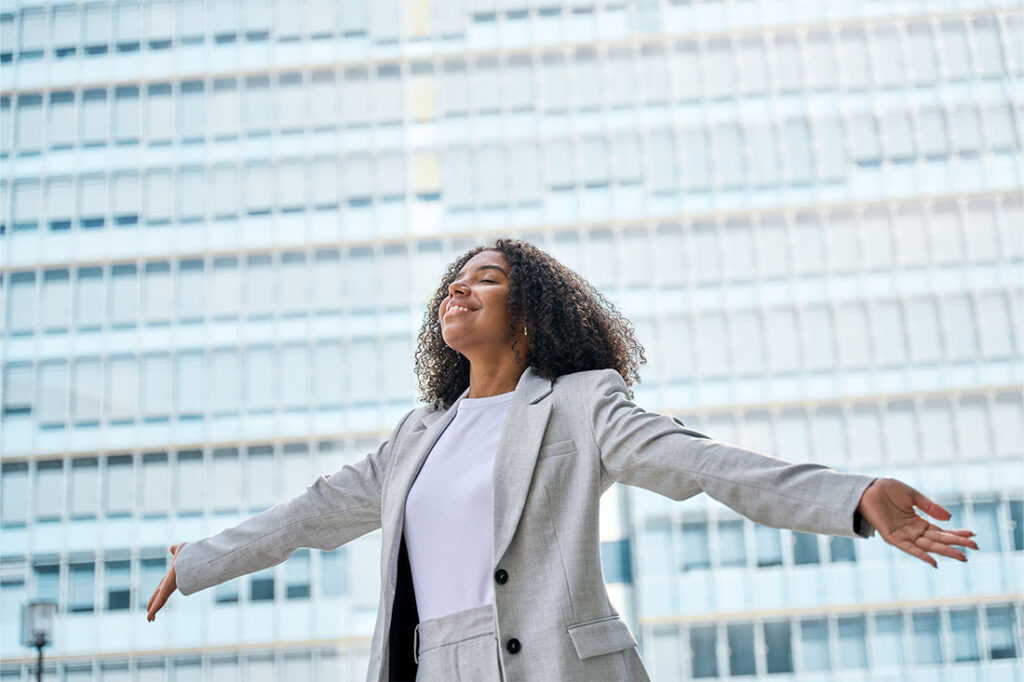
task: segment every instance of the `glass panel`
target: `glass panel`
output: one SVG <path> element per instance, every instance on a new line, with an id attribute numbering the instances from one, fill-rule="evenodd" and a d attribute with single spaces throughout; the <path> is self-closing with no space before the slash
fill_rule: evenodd
<path id="1" fill-rule="evenodd" d="M 0 469 L 0 519 L 4 526 L 13 526 L 25 524 L 28 516 L 29 481 L 27 464 L 22 462 L 4 463 Z"/>
<path id="2" fill-rule="evenodd" d="M 59 565 L 39 563 L 34 566 L 35 580 L 35 598 L 41 600 L 47 600 L 55 602 L 59 602 Z"/>
<path id="3" fill-rule="evenodd" d="M 37 466 L 34 492 L 35 510 L 35 515 L 38 520 L 59 519 L 63 511 L 64 493 L 63 464 L 61 460 L 40 461 Z"/>
<path id="4" fill-rule="evenodd" d="M 203 483 L 205 479 L 203 468 L 203 457 L 201 452 L 190 451 L 178 453 L 176 471 L 177 477 L 174 483 L 177 496 L 175 505 L 178 515 L 198 514 L 202 512 L 203 506 Z"/>
<path id="5" fill-rule="evenodd" d="M 873 639 L 873 664 L 878 667 L 903 666 L 905 661 L 904 653 L 905 649 L 903 637 L 904 628 L 902 615 L 898 614 L 880 615 L 875 617 L 875 631 Z"/>
<path id="6" fill-rule="evenodd" d="M 118 456 L 109 458 L 106 462 L 104 487 L 105 493 L 105 509 L 108 516 L 119 516 L 131 514 L 133 507 L 132 493 L 134 488 L 132 478 L 132 456 Z"/>
<path id="7" fill-rule="evenodd" d="M 717 677 L 718 673 L 716 644 L 717 638 L 717 629 L 714 625 L 705 627 L 695 627 L 690 629 L 690 643 L 694 678 Z"/>
<path id="8" fill-rule="evenodd" d="M 839 665 L 843 668 L 867 668 L 867 653 L 865 639 L 865 622 L 863 617 L 851 617 L 849 618 L 841 618 L 838 623 L 839 647 Z"/>
<path id="9" fill-rule="evenodd" d="M 69 612 L 92 612 L 94 608 L 95 570 L 93 562 L 87 563 L 72 563 L 69 567 L 69 591 L 67 608 Z"/>
<path id="10" fill-rule="evenodd" d="M 145 595 L 146 599 L 140 598 L 137 601 L 137 607 L 144 610 L 150 594 L 161 581 L 167 569 L 165 558 L 153 558 L 145 558 L 140 561 L 139 570 L 139 577 L 136 594 L 141 596 Z"/>
<path id="11" fill-rule="evenodd" d="M 950 611 L 950 627 L 952 635 L 953 657 L 955 662 L 972 661 L 980 660 L 980 656 L 977 633 L 977 615 L 975 611 L 965 611 Z"/>
<path id="12" fill-rule="evenodd" d="M 794 563 L 798 565 L 809 564 L 815 564 L 820 562 L 817 535 L 793 531 L 793 547 Z"/>
<path id="13" fill-rule="evenodd" d="M 294 553 L 285 564 L 286 599 L 299 599 L 308 598 L 310 594 L 310 557 L 308 549 L 301 549 Z"/>
<path id="14" fill-rule="evenodd" d="M 97 515 L 99 506 L 99 475 L 98 460 L 94 458 L 79 458 L 72 461 L 70 490 L 69 510 L 73 518 L 92 518 Z"/>
<path id="15" fill-rule="evenodd" d="M 940 625 L 939 614 L 935 612 L 921 612 L 913 614 L 913 626 L 914 640 L 915 662 L 920 664 L 941 663 L 943 659 L 940 635 Z"/>
<path id="16" fill-rule="evenodd" d="M 1019 652 L 1019 648 L 1014 631 L 1014 611 L 1012 607 L 991 607 L 986 610 L 986 618 L 988 634 L 989 655 L 993 660 L 1011 658 L 1016 658 Z"/>
<path id="17" fill-rule="evenodd" d="M 782 556 L 780 534 L 777 529 L 759 525 L 755 525 L 755 536 L 758 556 L 757 561 L 758 567 L 778 566 L 782 564 Z"/>
<path id="18" fill-rule="evenodd" d="M 752 675 L 756 673 L 753 633 L 753 624 L 732 624 L 727 627 L 729 653 L 729 674 L 733 676 L 744 675 Z"/>
<path id="19" fill-rule="evenodd" d="M 718 527 L 718 535 L 720 562 L 722 567 L 737 566 L 744 566 L 746 562 L 743 529 L 745 524 L 741 521 L 732 521 L 728 522 L 719 522 Z"/>
<path id="20" fill-rule="evenodd" d="M 164 516 L 168 513 L 170 498 L 170 480 L 167 454 L 162 453 L 151 453 L 143 456 L 141 471 L 139 479 L 140 483 L 139 498 L 141 502 L 141 512 L 147 516 Z"/>
<path id="21" fill-rule="evenodd" d="M 803 664 L 803 670 L 827 670 L 831 669 L 828 641 L 828 623 L 824 620 L 806 620 L 801 622 L 801 637 Z"/>
<path id="22" fill-rule="evenodd" d="M 10 332 L 29 332 L 34 328 L 36 315 L 35 274 L 31 272 L 17 272 L 11 274 L 7 282 L 8 293 L 7 328 Z"/>
<path id="23" fill-rule="evenodd" d="M 853 538 L 833 536 L 829 538 L 831 559 L 832 563 L 841 562 L 856 562 L 856 555 L 855 544 Z"/>
<path id="24" fill-rule="evenodd" d="M 347 574 L 346 547 L 341 547 L 332 551 L 320 553 L 320 573 L 323 596 L 340 596 L 347 593 Z"/>
<path id="25" fill-rule="evenodd" d="M 708 530 L 706 522 L 686 523 L 682 525 L 682 545 L 684 549 L 684 570 L 698 570 L 710 568 L 710 558 L 708 546 Z"/>
<path id="26" fill-rule="evenodd" d="M 272 601 L 274 598 L 274 568 L 269 568 L 252 574 L 250 581 L 250 601 Z"/>
<path id="27" fill-rule="evenodd" d="M 786 622 L 770 622 L 764 624 L 764 633 L 766 650 L 767 668 L 768 673 L 792 672 L 793 668 L 790 623 Z"/>

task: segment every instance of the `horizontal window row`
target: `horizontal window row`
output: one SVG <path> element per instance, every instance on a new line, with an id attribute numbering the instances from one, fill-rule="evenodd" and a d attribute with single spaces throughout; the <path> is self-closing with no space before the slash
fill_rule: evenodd
<path id="1" fill-rule="evenodd" d="M 5 528 L 18 527 L 29 523 L 124 518 L 156 518 L 255 513 L 302 493 L 319 475 L 331 473 L 377 449 L 377 439 L 361 438 L 344 441 L 303 442 L 272 445 L 252 445 L 242 448 L 191 449 L 106 456 L 4 463 L 0 469 L 0 520 Z"/>
<path id="2" fill-rule="evenodd" d="M 1009 359 L 1019 357 L 1022 340 L 1020 313 L 1024 303 L 1019 292 L 993 292 L 976 295 L 957 294 L 940 297 L 882 298 L 870 300 L 754 309 L 711 310 L 693 313 L 671 313 L 652 318 L 636 318 L 637 328 L 659 370 L 652 369 L 649 377 L 668 382 L 731 376 L 756 378 L 776 374 L 819 372 L 858 368 L 892 368 L 907 365 L 969 363 L 984 359 Z"/>
<path id="3" fill-rule="evenodd" d="M 916 668 L 926 665 L 972 663 L 1020 658 L 1020 605 L 1002 604 L 992 606 L 915 609 L 899 612 L 881 612 L 758 622 L 741 622 L 652 629 L 645 641 L 645 655 L 655 679 L 717 678 L 734 676 L 791 673 L 821 674 L 827 671 L 897 668 Z"/>
<path id="4" fill-rule="evenodd" d="M 858 561 L 858 543 L 851 538 L 810 534 L 761 526 L 747 520 L 728 518 L 708 519 L 689 517 L 680 520 L 648 518 L 638 550 L 643 558 L 639 564 L 640 580 L 653 579 L 689 572 L 734 568 L 757 569 L 784 566 L 799 566 Z M 954 529 L 968 527 L 975 530 L 980 552 L 1024 552 L 1024 502 L 1020 499 L 996 499 L 979 496 L 971 501 L 944 499 L 941 503 L 954 515 L 947 524 Z"/>
<path id="5" fill-rule="evenodd" d="M 1024 220 L 1024 208 L 1018 195 L 1004 198 L 856 206 L 822 211 L 728 217 L 618 229 L 564 231 L 530 237 L 567 265 L 590 278 L 597 287 L 674 286 L 785 277 L 827 271 L 838 273 L 884 268 L 1021 258 L 1023 245 L 1017 229 Z M 17 332 L 33 330 L 34 308 L 53 310 L 38 316 L 43 329 L 68 328 L 66 299 L 70 291 L 89 290 L 76 305 L 71 327 L 94 328 L 105 318 L 118 325 L 134 324 L 140 306 L 144 322 L 202 318 L 202 289 L 210 285 L 223 294 L 210 298 L 212 316 L 237 315 L 250 306 L 262 316 L 276 299 L 276 309 L 296 313 L 305 307 L 297 299 L 306 298 L 314 310 L 338 310 L 345 306 L 405 305 L 433 291 L 442 269 L 469 241 L 450 244 L 424 240 L 412 246 L 361 247 L 238 257 L 229 255 L 202 260 L 192 259 L 18 273 L 8 277 L 8 330 Z M 41 218 L 59 233 L 76 225 L 113 239 L 118 229 L 139 223 L 138 207 L 127 200 L 138 195 L 140 184 L 163 203 L 176 187 L 179 220 L 188 218 L 187 206 L 201 204 L 204 185 L 218 182 L 215 174 L 185 168 L 153 171 L 142 178 L 132 175 L 61 177 L 15 184 L 14 220 L 33 227 Z M 103 301 L 121 287 L 125 307 L 104 313 Z M 260 292 L 249 304 L 243 304 L 243 287 Z M 323 176 L 323 166 L 311 164 L 312 178 Z M 56 306 L 37 300 L 54 292 Z M 115 223 L 114 232 L 97 230 L 106 223 Z M 177 306 L 177 315 L 162 309 Z M 396 269 L 413 275 L 394 276 Z M 165 205 L 162 221 L 171 213 Z M 407 292 L 411 280 L 415 294 Z"/>
<path id="6" fill-rule="evenodd" d="M 50 521 L 124 517 L 198 516 L 230 512 L 256 512 L 299 493 L 321 474 L 330 473 L 376 449 L 377 441 L 369 438 L 341 442 L 291 443 L 281 446 L 253 445 L 243 448 L 191 449 L 4 463 L 0 472 L 0 521 L 6 527 Z M 733 442 L 795 462 L 815 462 L 836 466 L 884 461 L 896 466 L 927 462 L 1010 460 L 1023 454 L 1018 436 L 1024 425 L 1019 395 L 1006 391 L 991 398 L 973 395 L 947 401 L 934 399 L 919 403 L 900 401 L 885 405 L 824 406 L 812 409 L 755 410 L 687 419 L 688 424 L 722 442 Z M 778 539 L 777 531 L 729 526 L 735 555 L 752 563 L 758 553 L 742 549 L 765 533 Z M 988 550 L 1021 546 L 1020 505 L 1010 507 L 1008 521 L 990 527 L 1012 529 L 1014 540 L 986 542 Z M 675 571 L 669 542 L 660 542 L 651 552 L 669 552 L 659 570 Z M 720 546 L 721 540 L 710 541 L 706 524 L 695 535 L 704 538 L 705 553 L 701 561 L 713 561 L 706 553 L 708 547 Z M 987 521 L 976 515 L 967 527 L 988 529 Z M 124 412 L 134 416 L 139 407 L 126 405 Z M 8 412 L 4 421 L 13 425 L 15 412 Z M 118 369 L 111 369 L 107 376 L 116 379 Z M 89 382 L 78 383 L 83 391 L 89 390 Z M 19 375 L 4 388 L 9 393 Z M 204 407 L 198 389 L 194 398 Z M 987 534 L 998 538 L 1001 529 Z"/>
<path id="7" fill-rule="evenodd" d="M 682 99 L 802 89 L 866 89 L 1000 76 L 1021 70 L 1021 23 L 1018 15 L 968 15 L 935 21 L 895 21 L 863 26 L 852 24 L 793 33 L 784 29 L 761 35 L 673 41 L 670 45 L 651 41 L 632 49 L 616 47 L 608 49 L 578 48 L 566 58 L 555 52 L 524 59 L 525 76 L 505 79 L 513 107 L 536 87 L 547 108 L 574 102 L 582 108 L 602 101 L 629 106 L 639 95 L 655 103 L 673 95 Z M 401 32 L 418 39 L 440 31 L 446 38 L 465 33 L 470 20 L 490 24 L 500 17 L 496 6 L 468 8 L 428 3 L 403 32 L 397 3 L 346 3 L 339 8 L 324 0 L 314 0 L 297 12 L 283 0 L 246 1 L 238 8 L 229 0 L 210 1 L 205 23 L 202 0 L 177 2 L 119 2 L 111 7 L 101 2 L 50 8 L 28 8 L 0 15 L 0 63 L 47 58 L 89 57 L 200 44 L 229 45 L 240 42 L 287 41 L 369 36 L 381 43 L 396 40 Z M 505 73 L 498 59 L 482 58 L 468 64 L 463 60 L 448 61 L 438 72 L 481 71 L 486 98 Z M 500 14 L 502 22 L 561 16 L 563 8 L 552 4 L 533 12 L 526 1 Z M 412 64 L 413 74 L 434 71 L 429 61 Z M 605 82 L 611 85 L 606 95 L 601 92 Z"/>
<path id="8" fill-rule="evenodd" d="M 368 660 L 368 650 L 357 646 L 347 648 L 335 647 L 314 650 L 292 647 L 274 652 L 262 646 L 259 652 L 237 653 L 221 652 L 200 656 L 161 657 L 145 656 L 134 659 L 120 659 L 108 656 L 93 661 L 55 662 L 48 657 L 44 660 L 44 679 L 68 682 L 191 682 L 243 680 L 250 682 L 289 682 L 296 680 L 315 682 L 334 682 L 364 675 Z M 22 667 L 6 663 L 0 669 L 0 682 L 16 682 L 36 680 L 35 661 Z"/>
<path id="9" fill-rule="evenodd" d="M 5 365 L 3 415 L 12 424 L 16 417 L 31 419 L 44 429 L 72 424 L 83 427 L 143 421 L 185 420 L 243 414 L 254 417 L 286 412 L 303 413 L 313 409 L 338 408 L 351 404 L 366 405 L 382 401 L 412 402 L 415 398 L 415 379 L 412 369 L 412 341 L 411 337 L 361 338 L 345 343 L 335 340 L 316 343 L 187 351 L 174 354 L 160 353 L 138 357 L 129 355 L 77 359 L 69 365 L 65 361 L 45 362 L 35 367 L 21 364 Z"/>
<path id="10" fill-rule="evenodd" d="M 158 551 L 147 549 L 142 551 L 106 550 L 102 557 L 78 554 L 38 557 L 4 557 L 4 576 L 0 585 L 5 610 L 10 609 L 11 622 L 17 622 L 21 605 L 31 600 L 49 600 L 57 603 L 60 614 L 74 614 L 146 609 L 148 599 L 167 569 L 167 560 Z M 348 586 L 353 582 L 349 575 L 346 546 L 329 552 L 300 549 L 282 564 L 220 584 L 213 589 L 213 603 L 220 604 L 348 596 Z"/>

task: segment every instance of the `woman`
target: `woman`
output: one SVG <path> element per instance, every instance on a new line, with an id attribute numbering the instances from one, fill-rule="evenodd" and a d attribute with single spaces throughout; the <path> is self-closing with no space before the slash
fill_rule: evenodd
<path id="1" fill-rule="evenodd" d="M 966 530 L 944 531 L 914 513 L 915 506 L 935 518 L 948 519 L 950 513 L 900 481 L 844 474 L 816 465 L 797 465 L 709 439 L 682 426 L 677 420 L 643 411 L 630 401 L 629 389 L 644 358 L 629 323 L 583 279 L 529 243 L 503 239 L 467 253 L 452 264 L 429 305 L 414 362 L 426 405 L 407 413 L 386 442 L 360 462 L 314 482 L 305 493 L 203 541 L 170 548 L 175 560 L 147 605 L 150 621 L 176 588 L 185 594 L 279 563 L 301 546 L 328 550 L 383 527 L 381 596 L 367 679 L 647 680 L 632 634 L 610 604 L 603 581 L 598 534 L 599 496 L 614 482 L 640 486 L 679 500 L 703 491 L 758 523 L 801 531 L 867 537 L 876 529 L 886 541 L 936 567 L 932 553 L 967 561 L 956 545 L 977 548 Z"/>

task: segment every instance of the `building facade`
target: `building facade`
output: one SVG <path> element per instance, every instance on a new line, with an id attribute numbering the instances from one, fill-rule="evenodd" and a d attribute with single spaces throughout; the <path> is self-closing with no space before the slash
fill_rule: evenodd
<path id="1" fill-rule="evenodd" d="M 154 624 L 144 622 L 145 601 L 167 567 L 169 545 L 212 533 L 302 491 L 314 477 L 366 455 L 417 400 L 411 358 L 423 308 L 446 263 L 473 245 L 507 234 L 531 240 L 586 276 L 634 321 L 648 356 L 636 402 L 713 436 L 794 460 L 903 478 L 954 511 L 953 525 L 974 527 L 981 548 L 965 566 L 946 561 L 937 572 L 875 540 L 857 542 L 761 528 L 702 496 L 679 504 L 633 488 L 612 488 L 602 509 L 602 547 L 610 592 L 635 632 L 654 680 L 699 678 L 1024 680 L 1024 418 L 1021 405 L 1024 225 L 1021 131 L 1024 17 L 1015 2 L 549 1 L 110 0 L 74 2 L 11 0 L 0 7 L 0 609 L 0 682 L 31 679 L 35 659 L 18 641 L 19 607 L 35 597 L 60 603 L 55 645 L 47 651 L 46 678 L 60 681 L 353 680 L 364 677 L 379 585 L 378 533 L 330 552 L 300 550 L 283 565 L 168 604 Z"/>

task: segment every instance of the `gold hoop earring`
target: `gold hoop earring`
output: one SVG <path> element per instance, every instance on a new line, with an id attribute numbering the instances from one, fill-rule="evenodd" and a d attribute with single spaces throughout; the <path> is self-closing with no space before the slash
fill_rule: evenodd
<path id="1" fill-rule="evenodd" d="M 528 336 L 528 331 L 526 326 L 524 323 L 524 336 Z"/>

